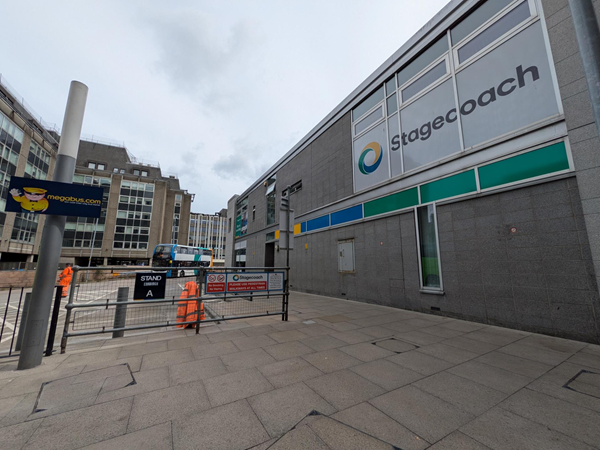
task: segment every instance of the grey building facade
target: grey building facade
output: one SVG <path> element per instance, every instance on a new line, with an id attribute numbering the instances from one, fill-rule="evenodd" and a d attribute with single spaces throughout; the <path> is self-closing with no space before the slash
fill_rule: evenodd
<path id="1" fill-rule="evenodd" d="M 223 263 L 225 258 L 226 246 L 227 209 L 223 209 L 219 212 L 214 214 L 190 213 L 190 221 L 188 245 L 196 247 L 201 247 L 213 249 L 213 258 Z"/>
<path id="2" fill-rule="evenodd" d="M 245 192 L 229 201 L 227 265 L 280 266 L 285 264 L 285 253 L 278 250 L 279 205 L 282 195 L 288 195 L 295 214 L 295 247 L 291 255 L 291 289 L 460 318 L 593 342 L 600 342 L 598 281 L 600 273 L 600 144 L 567 0 L 454 1 L 447 5 Z"/>

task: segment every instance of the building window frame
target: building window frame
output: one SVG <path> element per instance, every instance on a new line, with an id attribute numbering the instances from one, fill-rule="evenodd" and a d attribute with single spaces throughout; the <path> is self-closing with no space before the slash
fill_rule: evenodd
<path id="1" fill-rule="evenodd" d="M 440 250 L 439 232 L 437 216 L 437 207 L 436 202 L 414 207 L 414 211 L 416 238 L 418 260 L 420 291 L 426 293 L 443 294 L 444 292 L 442 268 Z M 424 258 L 422 249 L 425 244 L 422 240 L 422 232 L 419 223 L 419 212 L 425 208 L 432 208 L 434 238 L 433 243 L 436 246 L 438 279 L 439 279 L 438 285 L 436 287 L 435 278 L 428 284 L 424 278 L 423 267 L 423 260 Z M 431 276 L 436 274 L 431 274 L 426 277 L 428 278 Z"/>

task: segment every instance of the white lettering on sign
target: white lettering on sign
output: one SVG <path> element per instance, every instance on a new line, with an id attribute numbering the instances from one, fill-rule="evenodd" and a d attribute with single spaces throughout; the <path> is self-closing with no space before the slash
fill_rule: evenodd
<path id="1" fill-rule="evenodd" d="M 161 281 L 162 279 L 162 275 L 149 275 L 144 276 L 141 276 L 141 281 Z"/>
<path id="2" fill-rule="evenodd" d="M 146 297 L 153 297 L 153 293 L 152 290 L 149 290 L 147 294 L 146 293 Z"/>

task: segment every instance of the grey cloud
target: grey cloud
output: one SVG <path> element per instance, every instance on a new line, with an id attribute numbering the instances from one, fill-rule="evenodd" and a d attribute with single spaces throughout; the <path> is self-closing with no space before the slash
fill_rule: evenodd
<path id="1" fill-rule="evenodd" d="M 238 140 L 233 143 L 234 150 L 232 154 L 222 156 L 212 167 L 213 171 L 219 176 L 225 179 L 234 180 L 243 180 L 247 182 L 252 182 L 269 168 L 271 164 L 262 160 L 265 155 L 264 150 L 259 146 L 248 146 L 244 141 Z"/>
<path id="2" fill-rule="evenodd" d="M 175 90 L 190 94 L 212 107 L 227 109 L 232 106 L 233 98 L 230 87 L 226 85 L 227 73 L 239 68 L 240 62 L 253 47 L 254 35 L 248 22 L 240 21 L 227 28 L 215 26 L 218 19 L 193 11 L 184 11 L 180 10 L 169 13 L 162 12 L 159 17 L 150 17 L 147 21 L 156 37 L 159 47 L 156 68 L 168 78 Z"/>

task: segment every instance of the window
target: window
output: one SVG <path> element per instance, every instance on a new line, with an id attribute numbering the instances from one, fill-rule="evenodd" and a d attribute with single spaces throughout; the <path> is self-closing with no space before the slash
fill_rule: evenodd
<path id="1" fill-rule="evenodd" d="M 96 163 L 90 162 L 88 162 L 88 168 L 92 169 L 96 169 Z"/>
<path id="2" fill-rule="evenodd" d="M 121 183 L 113 248 L 118 249 L 129 249 L 146 250 L 149 242 L 149 234 L 151 222 L 152 201 L 154 186 L 151 184 L 122 180 Z"/>
<path id="3" fill-rule="evenodd" d="M 458 43 L 476 29 L 513 1 L 514 0 L 488 0 L 478 7 L 450 30 L 452 43 L 454 45 Z"/>
<path id="4" fill-rule="evenodd" d="M 182 199 L 182 195 L 180 194 L 176 194 L 175 197 L 175 201 L 181 201 Z"/>
<path id="5" fill-rule="evenodd" d="M 148 172 L 146 171 L 141 171 L 141 175 L 144 177 L 148 177 Z"/>
<path id="6" fill-rule="evenodd" d="M 105 164 L 98 164 L 97 167 L 98 170 L 105 170 Z"/>
<path id="7" fill-rule="evenodd" d="M 457 50 L 459 63 L 463 62 L 497 40 L 518 25 L 530 17 L 529 3 L 525 1 L 506 14 L 464 45 Z"/>
<path id="8" fill-rule="evenodd" d="M 256 212 L 256 208 L 257 207 L 253 206 L 252 217 L 252 221 L 254 222 L 255 220 Z"/>
<path id="9" fill-rule="evenodd" d="M 446 60 L 444 59 L 439 63 L 418 78 L 402 90 L 402 101 L 405 102 L 412 97 L 429 86 L 442 77 L 447 74 Z"/>
<path id="10" fill-rule="evenodd" d="M 290 195 L 295 193 L 302 189 L 302 182 L 301 180 L 297 182 L 290 186 Z M 282 193 L 282 197 L 287 197 L 288 195 L 287 189 L 285 189 Z"/>
<path id="11" fill-rule="evenodd" d="M 355 135 L 359 134 L 366 129 L 371 125 L 376 122 L 383 117 L 383 106 L 376 109 L 355 125 Z"/>
<path id="12" fill-rule="evenodd" d="M 276 196 L 276 192 L 273 192 L 268 195 L 266 199 L 267 201 L 267 225 L 271 225 L 271 224 L 275 223 L 275 210 Z"/>
<path id="13" fill-rule="evenodd" d="M 352 114 L 352 118 L 354 122 L 361 117 L 367 112 L 377 105 L 379 102 L 383 100 L 384 95 L 383 86 L 378 89 L 361 103 L 353 109 Z"/>
<path id="14" fill-rule="evenodd" d="M 425 290 L 435 290 L 440 291 L 443 289 L 441 273 L 441 267 L 439 253 L 438 235 L 436 209 L 433 203 L 428 205 L 416 208 L 416 222 L 419 258 L 420 262 L 419 266 L 421 277 L 421 287 Z"/>
<path id="15" fill-rule="evenodd" d="M 120 171 L 120 174 L 124 174 L 125 172 L 125 170 L 124 169 L 120 169 L 119 173 Z"/>
<path id="16" fill-rule="evenodd" d="M 230 217 L 228 220 L 228 232 L 229 234 L 232 230 L 232 220 Z"/>
<path id="17" fill-rule="evenodd" d="M 138 176 L 140 175 L 140 171 L 138 169 L 134 169 L 133 172 L 134 175 Z"/>
<path id="18" fill-rule="evenodd" d="M 114 168 L 113 171 L 114 173 L 118 173 L 119 171 L 119 169 L 118 168 Z"/>
<path id="19" fill-rule="evenodd" d="M 355 273 L 354 243 L 353 239 L 338 241 L 338 271 L 342 273 Z"/>
<path id="20" fill-rule="evenodd" d="M 400 87 L 416 75 L 448 50 L 448 42 L 446 34 L 442 35 L 436 42 L 400 70 L 397 74 L 398 87 Z"/>
<path id="21" fill-rule="evenodd" d="M 248 199 L 247 197 L 241 201 L 237 205 L 236 217 L 235 230 L 235 236 L 238 237 L 247 234 L 248 218 Z"/>

